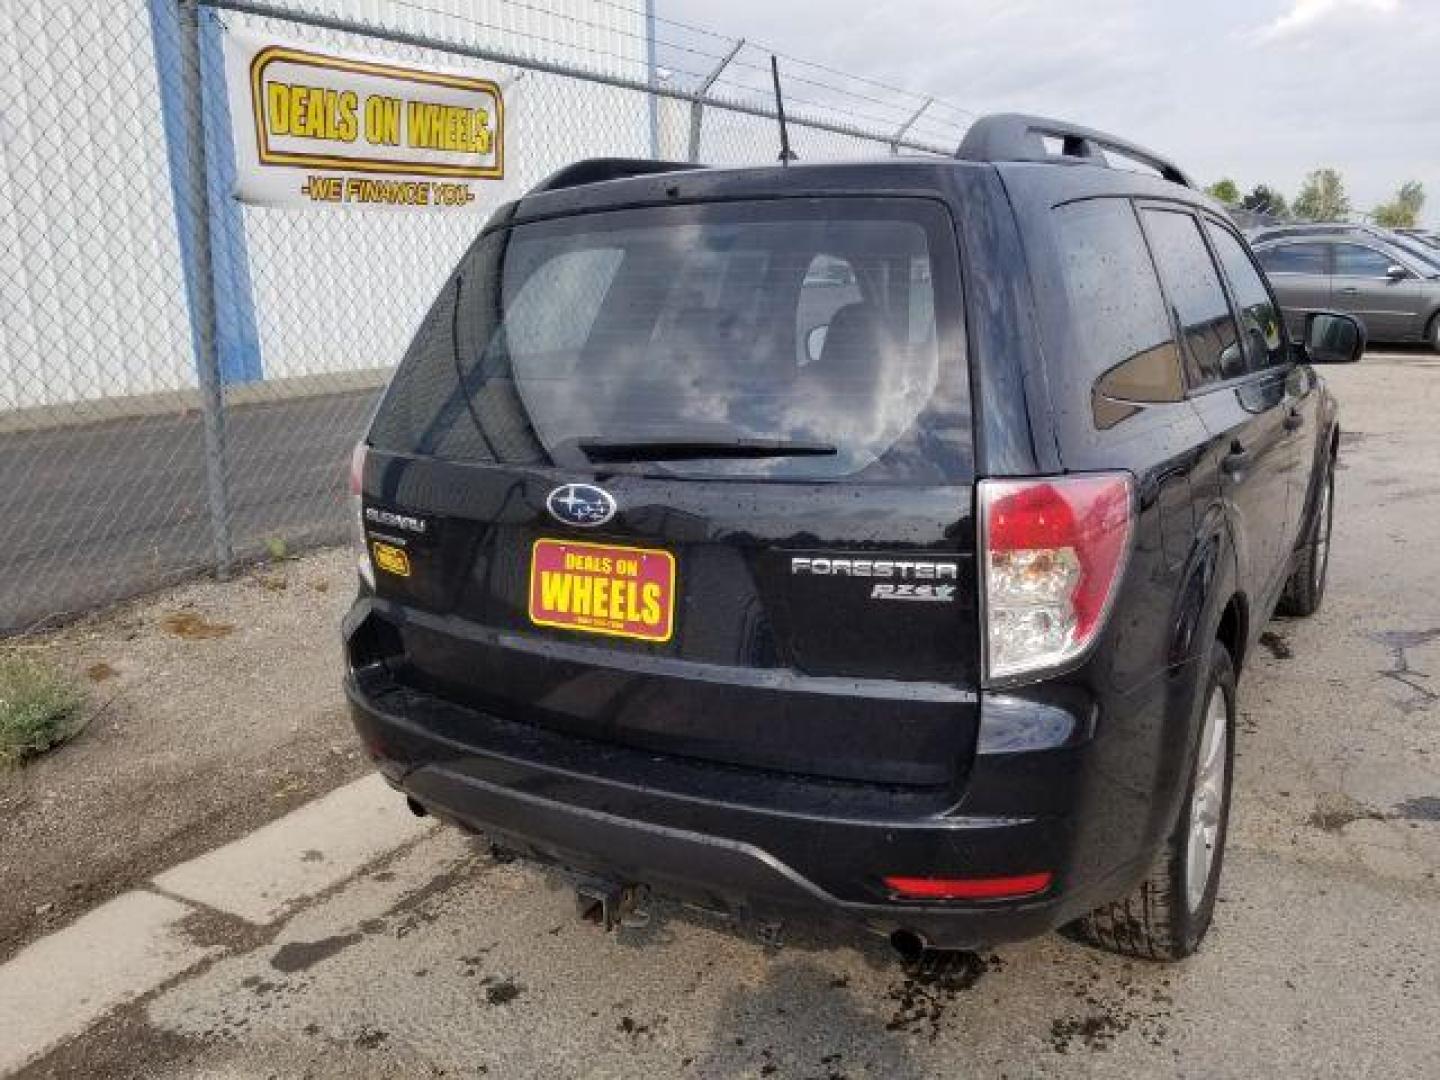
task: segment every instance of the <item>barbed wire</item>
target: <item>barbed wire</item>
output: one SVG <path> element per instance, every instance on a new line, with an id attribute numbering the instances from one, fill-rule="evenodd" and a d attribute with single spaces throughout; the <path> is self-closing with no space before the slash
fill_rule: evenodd
<path id="1" fill-rule="evenodd" d="M 763 42 L 747 39 L 747 44 L 787 61 L 911 98 L 916 103 L 930 99 L 932 106 L 954 111 L 973 120 L 978 114 L 974 111 L 931 95 L 903 88 L 866 76 L 832 67 L 778 50 Z M 709 28 L 656 14 L 613 0 L 591 0 L 596 4 L 643 17 L 653 17 L 655 22 L 676 27 L 733 44 L 736 38 Z"/>
<path id="2" fill-rule="evenodd" d="M 912 132 L 943 141 L 953 141 L 962 123 L 923 115 L 911 121 L 915 104 L 904 105 L 792 72 L 784 72 L 784 82 L 809 86 L 837 96 L 893 111 L 894 115 L 879 115 L 810 96 L 797 95 L 786 89 L 787 101 L 826 111 L 846 119 L 888 126 L 892 129 L 909 120 Z M 474 27 L 601 56 L 611 60 L 635 60 L 606 50 L 499 25 L 468 14 L 446 10 L 413 0 L 389 0 L 392 5 L 456 21 Z M 651 37 L 525 0 L 497 0 L 501 4 L 580 26 L 651 45 Z M 941 106 L 974 116 L 973 112 L 927 96 L 776 52 L 790 63 L 807 66 L 873 85 L 932 107 Z M 704 59 L 712 70 L 726 55 L 657 36 L 652 41 L 656 47 Z M 769 87 L 748 84 L 730 76 L 722 76 L 713 84 L 768 99 Z M 733 46 L 736 40 L 701 27 L 655 15 L 654 21 L 696 32 Z M 768 78 L 770 66 L 731 56 L 726 71 L 736 68 L 750 70 Z M 696 80 L 697 85 L 709 79 L 709 75 L 666 62 L 665 67 L 669 72 Z M 646 11 L 610 0 L 594 0 L 597 4 L 644 18 Z M 745 47 L 763 48 L 767 53 L 774 50 L 746 41 Z"/>

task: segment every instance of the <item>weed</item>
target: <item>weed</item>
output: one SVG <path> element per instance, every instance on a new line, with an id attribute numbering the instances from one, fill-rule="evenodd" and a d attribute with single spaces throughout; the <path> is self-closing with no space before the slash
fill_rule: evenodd
<path id="1" fill-rule="evenodd" d="M 0 765 L 15 765 L 40 754 L 65 741 L 78 731 L 84 696 L 75 684 L 53 668 L 32 660 L 16 656 L 0 656 Z"/>

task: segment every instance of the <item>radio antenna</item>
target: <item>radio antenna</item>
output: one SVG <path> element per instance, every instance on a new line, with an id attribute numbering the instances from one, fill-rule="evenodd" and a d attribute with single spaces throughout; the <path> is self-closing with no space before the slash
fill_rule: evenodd
<path id="1" fill-rule="evenodd" d="M 783 103 L 777 57 L 772 53 L 771 64 L 777 114 L 781 144 L 779 159 L 782 165 L 788 165 L 790 161 L 798 160 L 797 155 L 791 149 L 788 136 L 788 130 Z"/>

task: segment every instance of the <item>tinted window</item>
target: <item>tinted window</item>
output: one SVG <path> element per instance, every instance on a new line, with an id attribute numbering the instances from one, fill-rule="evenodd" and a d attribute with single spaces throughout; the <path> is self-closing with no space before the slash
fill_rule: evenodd
<path id="1" fill-rule="evenodd" d="M 484 236 L 473 246 L 417 335 L 378 413 L 370 439 L 383 450 L 464 460 L 647 472 L 655 475 L 880 480 L 939 483 L 968 478 L 971 466 L 968 404 L 958 325 L 958 272 L 953 227 L 943 208 L 918 200 L 845 199 L 667 206 L 610 212 L 516 226 Z M 811 451 L 797 455 L 703 453 L 712 443 L 755 452 L 778 443 Z M 828 329 L 813 358 L 804 351 L 804 336 L 818 325 Z M 643 456 L 653 443 L 684 448 L 669 458 Z"/>
<path id="2" fill-rule="evenodd" d="M 1257 256 L 1263 268 L 1270 273 L 1289 273 L 1323 275 L 1327 273 L 1324 245 L 1311 243 L 1293 243 L 1274 246 L 1257 252 Z"/>
<path id="3" fill-rule="evenodd" d="M 1066 358 L 1066 371 L 1082 368 L 1077 374 L 1090 384 L 1096 426 L 1108 428 L 1138 411 L 1114 403 L 1175 401 L 1183 398 L 1184 389 L 1173 332 L 1155 274 L 1131 205 L 1124 200 L 1089 200 L 1064 206 L 1055 212 L 1061 264 L 1075 349 Z"/>
<path id="4" fill-rule="evenodd" d="M 1184 342 L 1194 385 L 1232 378 L 1245 373 L 1246 367 L 1230 307 L 1216 269 L 1193 217 L 1184 213 L 1147 209 L 1143 213 L 1159 271 Z"/>
<path id="5" fill-rule="evenodd" d="M 1353 244 L 1332 244 L 1334 261 L 1334 275 L 1341 276 L 1384 278 L 1388 267 L 1395 264 L 1394 260 L 1387 255 L 1364 246 Z"/>
<path id="6" fill-rule="evenodd" d="M 1285 348 L 1281 329 L 1282 321 L 1266 287 L 1242 245 L 1227 229 L 1207 220 L 1206 227 L 1232 291 L 1239 313 L 1247 363 L 1252 370 L 1283 363 L 1285 359 Z"/>

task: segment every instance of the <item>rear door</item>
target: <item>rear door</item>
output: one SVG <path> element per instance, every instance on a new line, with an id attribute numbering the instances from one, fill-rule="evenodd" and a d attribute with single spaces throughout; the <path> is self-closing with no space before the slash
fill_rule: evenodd
<path id="1" fill-rule="evenodd" d="M 1281 304 L 1291 338 L 1303 340 L 1306 315 L 1318 311 L 1332 310 L 1328 247 L 1324 243 L 1293 241 L 1267 245 L 1257 251 L 1257 256 Z"/>
<path id="2" fill-rule="evenodd" d="M 1332 284 L 1332 300 L 1336 309 L 1357 315 L 1364 323 L 1371 338 L 1382 341 L 1400 341 L 1417 339 L 1423 331 L 1419 280 L 1407 269 L 1403 278 L 1388 277 L 1389 268 L 1400 264 L 1395 257 L 1370 245 L 1337 242 L 1331 245 L 1333 271 Z"/>
<path id="3" fill-rule="evenodd" d="M 1209 435 L 1198 480 L 1226 504 L 1234 531 L 1243 587 L 1258 604 L 1267 602 L 1288 559 L 1288 493 L 1290 462 L 1284 370 L 1252 372 L 1223 281 L 1196 217 L 1187 209 L 1146 205 L 1141 217 L 1182 344 L 1192 402 Z"/>
<path id="4" fill-rule="evenodd" d="M 971 433 L 954 225 L 942 203 L 914 199 L 841 198 L 644 207 L 525 224 L 484 236 L 462 263 L 422 328 L 376 416 L 365 482 L 366 504 L 426 521 L 429 538 L 404 577 L 378 570 L 378 594 L 406 641 L 405 677 L 418 688 L 509 718 L 594 740 L 777 770 L 896 783 L 950 784 L 963 769 L 975 739 L 977 660 Z"/>
<path id="5" fill-rule="evenodd" d="M 1320 394 L 1312 371 L 1294 361 L 1281 326 L 1281 317 L 1272 296 L 1246 248 L 1233 229 L 1208 215 L 1204 216 L 1205 230 L 1226 281 L 1239 322 L 1248 375 L 1259 385 L 1269 386 L 1278 381 L 1283 389 L 1282 445 L 1287 497 L 1286 529 L 1281 556 L 1293 549 L 1301 529 L 1312 480 L 1320 429 Z"/>

